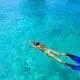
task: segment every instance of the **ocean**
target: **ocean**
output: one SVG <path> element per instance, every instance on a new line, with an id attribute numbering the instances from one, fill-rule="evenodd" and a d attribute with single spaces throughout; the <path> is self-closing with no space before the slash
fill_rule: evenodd
<path id="1" fill-rule="evenodd" d="M 5 0 L 0 0 L 0 80 L 80 80 L 80 72 L 72 69 L 59 63 L 58 63 L 53 59 L 45 55 L 41 52 L 36 49 L 33 48 L 29 43 L 30 40 L 36 40 L 48 46 L 48 47 L 61 53 L 68 53 L 80 56 L 80 1 L 78 0 L 17 0 L 11 1 L 13 0 L 9 0 L 3 1 Z M 74 63 L 71 59 L 62 57 L 60 58 L 69 63 Z"/>

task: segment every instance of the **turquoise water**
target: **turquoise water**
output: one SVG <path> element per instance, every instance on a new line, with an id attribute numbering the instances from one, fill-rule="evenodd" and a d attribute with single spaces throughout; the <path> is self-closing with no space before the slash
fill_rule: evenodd
<path id="1" fill-rule="evenodd" d="M 33 48 L 32 48 L 28 42 L 30 40 L 38 40 L 53 49 L 59 52 L 70 53 L 77 55 L 80 55 L 80 1 L 78 0 L 35 0 L 13 0 L 15 1 L 10 0 L 6 0 L 6 3 L 4 0 L 0 0 L 0 80 L 80 80 L 80 72 L 72 70 L 71 68 L 64 66 L 58 63 L 54 60 L 43 54 L 39 51 Z M 64 59 L 65 61 L 70 62 L 72 63 L 73 62 L 69 59 Z"/>

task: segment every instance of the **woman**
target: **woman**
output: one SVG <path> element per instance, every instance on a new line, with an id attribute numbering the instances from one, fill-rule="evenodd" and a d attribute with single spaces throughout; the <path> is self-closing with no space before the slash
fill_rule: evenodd
<path id="1" fill-rule="evenodd" d="M 80 65 L 75 65 L 67 63 L 57 57 L 59 56 L 63 56 L 68 57 L 77 62 L 78 63 L 80 63 L 80 57 L 67 53 L 68 54 L 61 54 L 55 51 L 50 49 L 46 46 L 37 41 L 30 41 L 30 44 L 34 47 L 38 49 L 50 57 L 55 59 L 56 61 L 60 63 L 68 66 L 75 70 L 76 70 L 80 71 Z"/>

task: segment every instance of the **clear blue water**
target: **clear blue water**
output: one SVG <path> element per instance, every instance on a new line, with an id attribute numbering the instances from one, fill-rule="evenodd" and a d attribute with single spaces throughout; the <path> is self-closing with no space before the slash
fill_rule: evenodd
<path id="1" fill-rule="evenodd" d="M 59 52 L 71 53 L 80 56 L 80 1 L 78 0 L 35 0 L 13 0 L 15 1 L 9 0 L 0 0 L 0 80 L 80 80 L 80 72 L 72 70 L 71 68 L 64 66 L 58 63 L 54 60 L 43 54 L 39 51 L 31 47 L 29 43 L 27 42 L 30 40 L 38 40 L 53 49 L 58 51 Z M 64 60 L 72 63 L 72 61 L 70 60 L 64 59 Z"/>

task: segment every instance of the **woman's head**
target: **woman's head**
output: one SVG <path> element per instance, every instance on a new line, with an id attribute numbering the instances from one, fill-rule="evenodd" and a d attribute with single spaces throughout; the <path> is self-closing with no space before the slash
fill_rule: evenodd
<path id="1" fill-rule="evenodd" d="M 32 43 L 36 46 L 40 45 L 41 44 L 37 41 L 35 41 Z"/>
<path id="2" fill-rule="evenodd" d="M 34 47 L 42 51 L 45 51 L 43 50 L 47 49 L 47 47 L 39 42 L 37 41 L 30 41 L 30 44 Z"/>
<path id="3" fill-rule="evenodd" d="M 37 48 L 41 45 L 40 42 L 36 41 L 30 41 L 30 43 L 33 47 L 37 47 Z"/>

